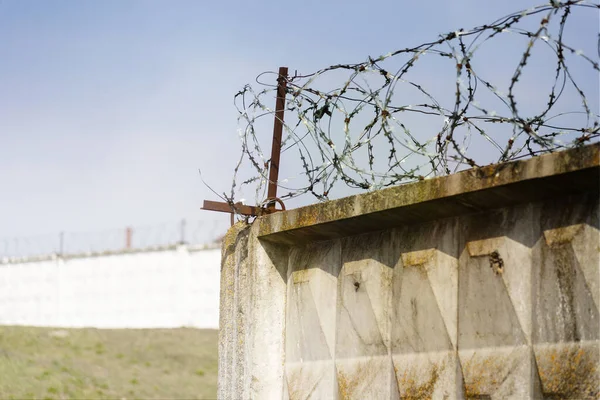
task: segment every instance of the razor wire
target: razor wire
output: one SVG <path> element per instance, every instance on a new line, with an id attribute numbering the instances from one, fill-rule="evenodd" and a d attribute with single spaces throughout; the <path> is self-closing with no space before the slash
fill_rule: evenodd
<path id="1" fill-rule="evenodd" d="M 599 115 L 591 110 L 586 93 L 590 89 L 575 72 L 582 70 L 596 74 L 600 70 L 597 58 L 585 53 L 573 44 L 565 42 L 565 28 L 573 11 L 595 12 L 600 5 L 584 1 L 554 1 L 508 15 L 491 23 L 468 30 L 462 29 L 439 36 L 436 40 L 396 51 L 359 63 L 333 65 L 309 74 L 296 74 L 284 78 L 287 82 L 282 153 L 295 149 L 298 155 L 300 184 L 294 186 L 281 179 L 277 185 L 288 193 L 278 196 L 283 200 L 310 193 L 320 200 L 327 200 L 334 186 L 340 181 L 352 188 L 372 190 L 456 172 L 463 169 L 510 161 L 579 146 L 596 141 L 600 135 Z M 247 85 L 235 95 L 242 152 L 235 168 L 231 192 L 222 196 L 230 205 L 244 186 L 255 185 L 257 205 L 264 203 L 270 162 L 261 145 L 260 121 L 272 121 L 275 115 L 273 105 L 278 86 L 265 82 L 267 75 L 277 79 L 278 73 L 268 71 L 257 78 L 258 87 Z M 487 62 L 477 57 L 483 47 L 507 35 L 521 39 L 525 47 L 520 49 L 504 87 L 477 70 Z M 519 82 L 523 79 L 535 50 L 541 46 L 548 55 L 543 64 L 554 77 L 548 88 L 537 88 L 547 94 L 546 103 L 535 113 L 526 100 L 519 100 Z M 448 105 L 435 96 L 425 83 L 412 80 L 410 75 L 424 58 L 439 57 L 447 62 L 441 66 L 453 70 L 452 93 L 446 94 Z M 411 129 L 407 124 L 416 117 L 435 119 L 439 125 L 424 136 L 422 130 Z M 425 101 L 403 103 L 401 93 L 409 89 Z M 241 176 L 247 169 L 254 171 L 246 179 Z M 566 107 L 558 100 L 568 96 Z M 282 155 L 282 159 L 289 160 L 290 154 Z M 332 83 L 341 76 L 340 84 Z M 577 62 L 577 71 L 570 66 Z M 600 34 L 597 48 L 600 54 Z M 486 102 L 498 107 L 487 107 Z"/>

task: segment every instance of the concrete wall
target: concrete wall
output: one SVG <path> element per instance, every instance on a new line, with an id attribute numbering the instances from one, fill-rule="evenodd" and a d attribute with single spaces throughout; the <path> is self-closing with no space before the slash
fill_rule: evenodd
<path id="1" fill-rule="evenodd" d="M 219 355 L 219 399 L 289 399 L 328 398 L 379 399 L 523 399 L 562 398 L 579 399 L 600 397 L 600 321 L 599 146 L 592 146 L 508 164 L 466 171 L 458 174 L 261 217 L 252 226 L 236 225 L 225 238 L 222 262 Z"/>
<path id="2" fill-rule="evenodd" d="M 185 326 L 203 328 L 218 328 L 219 286 L 219 267 L 220 253 L 219 249 L 201 250 L 180 246 L 176 248 L 157 251 L 120 253 L 110 255 L 64 258 L 55 257 L 35 262 L 7 262 L 0 264 L 0 324 L 9 325 L 116 328 L 164 328 Z"/>

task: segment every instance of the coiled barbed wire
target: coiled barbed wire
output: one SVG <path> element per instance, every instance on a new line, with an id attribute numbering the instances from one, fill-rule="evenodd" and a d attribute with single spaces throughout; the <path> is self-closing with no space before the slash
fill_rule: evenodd
<path id="1" fill-rule="evenodd" d="M 504 162 L 578 146 L 594 141 L 600 136 L 599 115 L 591 111 L 584 89 L 589 90 L 575 75 L 571 63 L 590 71 L 600 71 L 598 61 L 564 41 L 565 26 L 575 8 L 590 11 L 598 10 L 600 5 L 582 1 L 555 1 L 511 14 L 488 24 L 439 36 L 437 40 L 414 47 L 401 49 L 360 63 L 333 65 L 310 74 L 288 76 L 282 153 L 296 148 L 299 157 L 302 182 L 294 188 L 281 179 L 277 185 L 288 193 L 278 196 L 283 199 L 310 193 L 320 200 L 327 200 L 336 182 L 341 181 L 353 188 L 375 190 L 401 183 L 424 179 L 494 162 Z M 268 104 L 274 104 L 276 85 L 262 83 L 263 76 L 273 72 L 261 74 L 257 79 L 261 91 L 247 85 L 234 97 L 239 114 L 239 134 L 242 141 L 242 154 L 236 167 L 230 195 L 224 197 L 232 205 L 238 188 L 255 184 L 257 205 L 264 199 L 268 178 L 269 161 L 265 156 L 258 133 L 260 119 L 273 120 L 275 112 Z M 476 58 L 483 46 L 506 34 L 525 39 L 525 48 L 509 76 L 506 94 L 478 69 L 487 61 Z M 553 79 L 547 91 L 547 103 L 530 104 L 526 99 L 517 101 L 517 87 L 531 61 L 533 50 L 542 46 L 550 56 L 542 65 L 550 69 Z M 449 106 L 444 106 L 441 98 L 435 97 L 426 84 L 411 80 L 410 74 L 420 61 L 431 55 L 447 60 L 455 73 L 452 93 L 448 94 Z M 402 103 L 401 86 L 423 98 L 423 102 Z M 240 182 L 240 168 L 248 162 L 256 174 Z M 439 126 L 429 131 L 430 122 L 418 122 L 422 116 L 441 122 Z M 416 121 L 423 128 L 416 132 L 407 125 Z M 567 106 L 558 103 L 561 97 L 567 97 Z M 341 75 L 342 84 L 331 83 Z M 537 106 L 542 108 L 536 112 L 529 110 Z M 485 103 L 499 106 L 496 110 Z M 317 80 L 325 81 L 320 88 Z M 535 87 L 538 93 L 545 88 Z"/>

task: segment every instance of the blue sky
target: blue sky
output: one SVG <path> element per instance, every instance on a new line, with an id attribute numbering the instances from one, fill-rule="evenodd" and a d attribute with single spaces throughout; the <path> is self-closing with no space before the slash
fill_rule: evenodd
<path id="1" fill-rule="evenodd" d="M 298 2 L 266 1 L 135 1 L 131 0 L 63 1 L 1 0 L 0 5 L 0 211 L 0 237 L 32 235 L 62 231 L 91 231 L 130 225 L 145 225 L 184 218 L 217 221 L 226 229 L 229 216 L 199 211 L 203 199 L 216 198 L 202 183 L 197 172 L 200 167 L 206 180 L 220 192 L 229 190 L 232 171 L 239 154 L 236 113 L 232 96 L 261 72 L 287 65 L 293 71 L 308 72 L 336 63 L 358 62 L 393 50 L 435 39 L 438 34 L 487 23 L 504 14 L 540 3 L 532 1 L 483 1 L 479 0 L 431 1 L 310 1 Z M 594 45 L 598 28 L 598 15 L 574 27 L 573 36 L 586 35 Z"/>

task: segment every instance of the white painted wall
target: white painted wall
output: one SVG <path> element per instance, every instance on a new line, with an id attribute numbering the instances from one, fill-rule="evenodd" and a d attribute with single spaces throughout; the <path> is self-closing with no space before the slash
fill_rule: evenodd
<path id="1" fill-rule="evenodd" d="M 49 260 L 45 261 L 0 264 L 0 325 L 12 325 L 113 328 L 165 328 L 186 326 L 201 328 L 218 328 L 219 320 L 220 249 L 196 250 L 181 246 L 173 250 L 124 253 L 110 255 Z"/>

